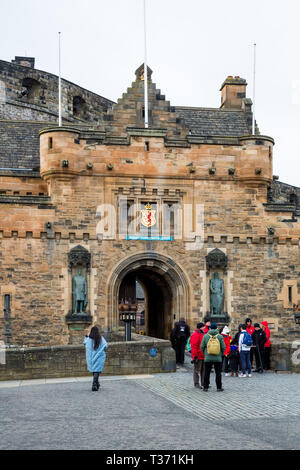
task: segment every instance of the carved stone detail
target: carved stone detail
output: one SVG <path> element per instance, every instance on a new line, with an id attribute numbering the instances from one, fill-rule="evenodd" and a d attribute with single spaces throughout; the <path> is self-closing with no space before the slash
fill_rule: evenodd
<path id="1" fill-rule="evenodd" d="M 91 255 L 89 251 L 80 245 L 76 247 L 75 247 L 69 252 L 68 257 L 68 264 L 69 272 L 71 272 L 73 267 L 74 268 L 75 268 L 79 266 L 83 266 L 86 267 L 88 273 L 90 273 L 91 259 Z"/>
<path id="2" fill-rule="evenodd" d="M 225 272 L 226 272 L 228 263 L 228 258 L 224 253 L 224 252 L 218 249 L 213 249 L 206 257 L 206 261 L 207 271 L 214 270 L 218 268 L 220 268 Z"/>

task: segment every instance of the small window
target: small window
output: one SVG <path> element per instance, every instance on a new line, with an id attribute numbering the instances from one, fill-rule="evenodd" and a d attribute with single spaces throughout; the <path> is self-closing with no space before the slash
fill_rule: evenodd
<path id="1" fill-rule="evenodd" d="M 48 144 L 48 148 L 51 149 L 53 148 L 53 138 L 51 137 L 49 137 Z"/>
<path id="2" fill-rule="evenodd" d="M 149 142 L 145 142 L 145 148 L 146 152 L 149 152 L 150 146 L 149 147 Z"/>
<path id="3" fill-rule="evenodd" d="M 289 303 L 292 303 L 292 286 L 288 286 L 288 299 Z"/>
<path id="4" fill-rule="evenodd" d="M 11 298 L 10 294 L 5 294 L 4 297 L 4 307 L 5 313 L 6 313 L 10 312 L 11 306 Z"/>

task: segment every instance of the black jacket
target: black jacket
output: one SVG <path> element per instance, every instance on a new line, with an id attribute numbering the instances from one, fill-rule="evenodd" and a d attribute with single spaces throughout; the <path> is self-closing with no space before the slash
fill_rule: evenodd
<path id="1" fill-rule="evenodd" d="M 267 338 L 266 333 L 261 329 L 257 330 L 255 330 L 252 335 L 253 345 L 254 346 L 258 347 L 260 351 L 263 351 L 264 347 L 265 342 L 266 344 Z"/>
<path id="2" fill-rule="evenodd" d="M 183 321 L 181 321 L 177 323 L 175 329 L 175 336 L 177 340 L 184 338 L 186 342 L 190 336 L 190 329 L 188 325 Z"/>

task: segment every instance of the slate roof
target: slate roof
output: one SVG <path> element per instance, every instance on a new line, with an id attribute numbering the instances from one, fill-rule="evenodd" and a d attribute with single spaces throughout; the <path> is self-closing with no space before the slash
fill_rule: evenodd
<path id="1" fill-rule="evenodd" d="M 204 108 L 182 107 L 175 107 L 176 113 L 185 123 L 190 129 L 192 135 L 211 137 L 209 136 L 232 136 L 237 137 L 251 134 L 251 123 L 248 122 L 249 117 L 244 111 L 226 110 L 215 108 Z"/>
<path id="2" fill-rule="evenodd" d="M 46 125 L 45 124 L 39 123 L 4 121 L 0 123 L 0 168 L 34 169 L 39 172 L 40 158 L 39 130 Z"/>

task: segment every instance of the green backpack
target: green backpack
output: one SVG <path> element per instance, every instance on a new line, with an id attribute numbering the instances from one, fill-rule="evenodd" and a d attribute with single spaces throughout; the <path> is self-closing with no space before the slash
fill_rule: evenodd
<path id="1" fill-rule="evenodd" d="M 219 355 L 221 350 L 220 346 L 220 342 L 218 338 L 218 334 L 217 334 L 214 336 L 213 336 L 209 334 L 210 338 L 207 344 L 207 351 L 208 355 Z"/>

